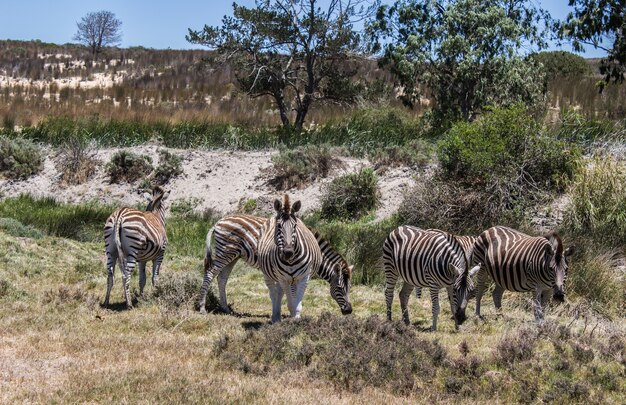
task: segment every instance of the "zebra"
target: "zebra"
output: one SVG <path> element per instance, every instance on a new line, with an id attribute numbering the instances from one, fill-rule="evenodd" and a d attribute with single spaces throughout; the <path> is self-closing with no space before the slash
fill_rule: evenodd
<path id="1" fill-rule="evenodd" d="M 139 280 L 140 294 L 143 294 L 146 281 L 145 265 L 147 261 L 152 260 L 152 284 L 155 288 L 158 284 L 158 277 L 160 268 L 168 242 L 165 227 L 166 200 L 170 193 L 157 186 L 153 190 L 152 195 L 144 193 L 149 202 L 145 211 L 125 207 L 115 210 L 108 218 L 105 224 L 104 234 L 108 276 L 106 296 L 103 305 L 109 306 L 110 293 L 114 282 L 114 272 L 115 264 L 118 259 L 123 278 L 125 299 L 127 308 L 133 308 L 129 290 L 131 274 L 138 261 L 139 267 Z"/>
<path id="2" fill-rule="evenodd" d="M 242 258 L 252 267 L 259 267 L 257 251 L 259 239 L 264 226 L 269 222 L 267 218 L 243 214 L 236 214 L 222 218 L 207 232 L 204 266 L 205 272 L 198 305 L 201 312 L 206 312 L 205 304 L 209 286 L 214 276 L 218 274 L 219 298 L 221 307 L 224 312 L 231 313 L 227 303 L 226 285 L 231 272 L 237 261 Z M 344 315 L 352 313 L 352 306 L 349 299 L 349 292 L 351 284 L 351 275 L 353 269 L 342 256 L 333 249 L 329 242 L 325 240 L 319 232 L 315 231 L 314 235 L 322 253 L 322 262 L 318 272 L 312 275 L 323 279 L 330 283 L 330 293 Z M 216 254 L 212 254 L 212 243 Z"/>
<path id="3" fill-rule="evenodd" d="M 281 304 L 283 293 L 286 293 L 289 310 L 292 317 L 298 319 L 301 312 L 304 293 L 311 275 L 317 273 L 322 261 L 321 250 L 313 234 L 300 219 L 295 216 L 301 207 L 300 201 L 290 204 L 289 197 L 285 195 L 282 203 L 277 198 L 274 202 L 275 215 L 264 226 L 259 240 L 257 252 L 259 266 L 265 277 L 265 281 L 270 291 L 270 296 L 272 303 L 272 323 L 281 322 Z"/>
<path id="4" fill-rule="evenodd" d="M 489 278 L 493 279 L 495 283 L 493 294 L 494 303 L 497 310 L 501 310 L 501 301 L 504 290 L 519 292 L 535 291 L 533 302 L 535 320 L 543 320 L 543 308 L 552 289 L 555 301 L 563 302 L 565 298 L 564 286 L 567 275 L 568 264 L 567 259 L 574 251 L 574 247 L 570 247 L 564 250 L 562 241 L 557 233 L 551 232 L 545 236 L 533 237 L 513 229 L 501 226 L 495 226 L 484 231 L 477 239 L 474 252 L 474 262 L 480 261 L 483 265 L 478 275 L 476 294 L 476 315 L 480 317 L 480 307 L 482 296 L 486 289 L 486 285 Z"/>
<path id="5" fill-rule="evenodd" d="M 383 246 L 383 260 L 385 275 L 385 294 L 387 310 L 387 319 L 391 320 L 394 289 L 399 276 L 404 281 L 403 286 L 399 294 L 403 320 L 409 325 L 408 300 L 414 287 L 428 287 L 431 295 L 432 309 L 432 331 L 437 330 L 437 319 L 439 312 L 439 290 L 443 287 L 447 288 L 456 328 L 466 320 L 465 311 L 469 295 L 473 287 L 471 276 L 481 267 L 477 266 L 470 269 L 462 246 L 453 235 L 438 230 L 423 230 L 419 228 L 410 226 L 400 226 L 391 232 L 386 239 Z"/>

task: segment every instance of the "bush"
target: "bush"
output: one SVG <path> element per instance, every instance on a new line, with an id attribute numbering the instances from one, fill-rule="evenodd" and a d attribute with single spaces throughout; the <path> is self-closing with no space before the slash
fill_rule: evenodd
<path id="1" fill-rule="evenodd" d="M 198 286 L 202 285 L 202 279 L 199 274 L 186 272 L 184 273 L 179 272 L 175 273 L 164 273 L 160 275 L 157 288 L 153 291 L 152 295 L 160 305 L 168 309 L 175 309 L 193 304 L 197 298 L 199 289 Z"/>
<path id="2" fill-rule="evenodd" d="M 613 246 L 623 245 L 626 238 L 626 168 L 619 162 L 608 156 L 598 156 L 576 176 L 571 191 L 571 199 L 564 216 L 564 225 L 571 232 L 577 235 L 594 238 L 601 243 Z"/>
<path id="3" fill-rule="evenodd" d="M 39 230 L 31 226 L 25 225 L 18 221 L 12 218 L 0 218 L 0 229 L 6 233 L 12 236 L 19 237 L 26 237 L 30 238 L 39 239 L 43 237 L 43 233 Z"/>
<path id="4" fill-rule="evenodd" d="M 405 166 L 415 168 L 423 167 L 431 161 L 432 147 L 422 140 L 415 140 L 403 146 L 388 146 L 382 149 L 373 152 L 369 159 L 374 165 L 375 170 L 379 172 L 391 167 Z"/>
<path id="5" fill-rule="evenodd" d="M 546 74 L 546 81 L 551 81 L 555 79 L 572 78 L 574 79 L 593 74 L 591 67 L 583 57 L 566 51 L 549 51 L 545 52 L 541 52 L 533 55 L 530 57 L 543 64 L 543 69 Z"/>
<path id="6" fill-rule="evenodd" d="M 166 150 L 162 149 L 158 151 L 159 155 L 159 164 L 155 170 L 154 174 L 151 176 L 155 185 L 161 186 L 167 184 L 172 178 L 183 174 L 182 163 L 182 158 L 178 155 L 171 153 Z"/>
<path id="7" fill-rule="evenodd" d="M 321 217 L 325 219 L 357 219 L 377 207 L 379 203 L 378 178 L 372 168 L 364 168 L 355 173 L 335 178 L 325 189 L 321 199 Z"/>
<path id="8" fill-rule="evenodd" d="M 122 150 L 114 154 L 106 167 L 106 171 L 111 183 L 116 183 L 125 182 L 132 183 L 149 174 L 153 169 L 152 164 L 152 160 L 149 156 L 141 155 L 141 156 L 131 152 Z"/>
<path id="9" fill-rule="evenodd" d="M 64 145 L 58 155 L 57 162 L 57 166 L 61 174 L 61 183 L 68 185 L 72 185 L 81 184 L 87 181 L 95 173 L 97 165 L 100 161 L 95 157 L 96 153 L 92 146 L 87 141 L 80 138 L 73 138 Z"/>
<path id="10" fill-rule="evenodd" d="M 605 119 L 590 119 L 575 111 L 570 110 L 563 113 L 560 124 L 555 131 L 555 136 L 560 139 L 568 143 L 572 143 L 582 146 L 586 152 L 590 152 L 592 148 L 597 142 L 606 141 L 616 138 L 623 134 L 623 128 L 615 122 Z"/>
<path id="11" fill-rule="evenodd" d="M 40 148 L 32 142 L 26 139 L 20 138 L 11 139 L 5 136 L 0 136 L 0 171 L 5 177 L 13 179 L 23 179 L 40 172 L 43 168 L 43 157 Z"/>
<path id="12" fill-rule="evenodd" d="M 317 179 L 327 177 L 331 170 L 335 167 L 341 164 L 340 160 L 333 156 L 331 148 L 326 145 L 317 146 L 315 145 L 309 145 L 291 149 L 281 149 L 280 153 L 272 158 L 274 177 L 268 182 L 280 190 L 286 190 L 296 187 L 301 187 L 313 182 Z"/>

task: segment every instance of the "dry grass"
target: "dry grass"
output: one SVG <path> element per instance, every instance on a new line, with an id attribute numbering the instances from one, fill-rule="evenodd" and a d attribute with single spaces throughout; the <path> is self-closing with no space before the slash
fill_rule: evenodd
<path id="1" fill-rule="evenodd" d="M 624 319 L 610 323 L 581 310 L 581 305 L 562 306 L 551 312 L 547 329 L 535 326 L 525 298 L 505 294 L 503 317 L 495 319 L 491 305 L 486 305 L 487 322 L 471 320 L 456 334 L 452 322 L 442 322 L 438 333 L 421 332 L 431 319 L 428 293 L 418 300 L 412 297 L 410 312 L 415 313 L 416 324 L 403 332 L 428 345 L 439 345 L 446 353 L 445 361 L 435 367 L 430 386 L 417 374 L 415 387 L 398 389 L 391 380 L 381 384 L 361 379 L 357 389 L 328 383 L 330 368 L 291 370 L 289 364 L 255 359 L 257 367 L 267 366 L 266 373 L 250 373 L 233 366 L 215 351 L 225 335 L 242 354 L 251 353 L 236 342 L 263 340 L 267 333 L 282 336 L 282 331 L 294 331 L 312 340 L 320 330 L 346 334 L 356 339 L 338 344 L 336 336 L 316 343 L 321 353 L 350 348 L 349 352 L 337 352 L 335 356 L 357 359 L 372 342 L 361 341 L 367 322 L 380 332 L 385 330 L 385 322 L 366 321 L 372 315 L 384 315 L 383 289 L 355 285 L 350 296 L 356 313 L 350 318 L 341 317 L 328 292 L 328 284 L 312 280 L 305 298 L 303 314 L 312 318 L 302 323 L 285 322 L 279 327 L 269 326 L 270 302 L 260 272 L 238 264 L 229 282 L 230 303 L 240 316 L 216 314 L 202 315 L 194 310 L 194 281 L 200 281 L 201 257 L 167 256 L 161 273 L 163 282 L 158 292 L 149 289 L 133 311 L 123 310 L 119 272 L 114 286 L 111 308 L 101 308 L 106 282 L 101 244 L 46 237 L 38 240 L 12 236 L 0 231 L 0 284 L 4 293 L 0 295 L 0 403 L 101 403 L 244 403 L 391 403 L 474 403 L 548 400 L 574 402 L 619 403 L 624 397 Z M 516 339 L 532 340 L 531 356 L 504 358 L 511 368 L 501 368 L 493 356 L 497 346 L 505 356 Z M 441 319 L 451 316 L 444 300 Z M 393 313 L 398 320 L 400 312 L 396 298 Z M 137 290 L 137 275 L 131 281 L 131 290 Z M 469 394 L 464 386 L 481 388 Z M 381 334 L 379 345 L 389 344 Z M 389 347 L 380 353 L 393 353 Z M 412 340 L 400 339 L 408 346 Z"/>

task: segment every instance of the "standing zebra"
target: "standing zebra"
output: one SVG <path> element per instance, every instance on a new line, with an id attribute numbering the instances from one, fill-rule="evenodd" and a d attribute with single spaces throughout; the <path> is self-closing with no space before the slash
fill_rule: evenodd
<path id="1" fill-rule="evenodd" d="M 150 199 L 146 212 L 126 207 L 115 210 L 107 220 L 104 229 L 105 248 L 107 259 L 107 268 L 108 274 L 106 295 L 104 305 L 108 307 L 111 290 L 114 282 L 114 273 L 115 263 L 119 259 L 124 285 L 124 292 L 127 308 L 132 308 L 132 304 L 129 289 L 131 275 L 137 262 L 139 263 L 139 278 L 140 294 L 143 294 L 146 281 L 145 265 L 147 261 L 152 260 L 153 264 L 152 275 L 152 286 L 157 287 L 159 271 L 168 241 L 165 228 L 165 217 L 166 207 L 164 203 L 170 193 L 157 186 L 153 189 L 152 196 L 146 193 L 146 197 Z"/>
<path id="2" fill-rule="evenodd" d="M 414 287 L 429 287 L 432 305 L 432 330 L 437 330 L 437 319 L 439 312 L 439 289 L 445 287 L 451 300 L 451 307 L 456 327 L 464 322 L 468 297 L 473 287 L 471 277 L 479 268 L 479 265 L 470 270 L 463 248 L 454 236 L 441 231 L 433 230 L 424 230 L 410 226 L 402 226 L 392 231 L 384 242 L 383 251 L 383 258 L 385 274 L 385 294 L 387 309 L 387 319 L 391 321 L 391 312 L 395 285 L 400 276 L 404 282 L 399 295 L 404 323 L 409 323 L 408 302 L 411 293 Z"/>
<path id="3" fill-rule="evenodd" d="M 535 296 L 533 302 L 534 312 L 536 320 L 543 320 L 543 308 L 552 290 L 554 300 L 563 302 L 565 297 L 564 286 L 568 268 L 567 257 L 573 253 L 574 248 L 570 247 L 564 250 L 561 239 L 556 233 L 552 232 L 544 236 L 532 237 L 513 229 L 501 226 L 496 226 L 485 231 L 478 237 L 474 252 L 474 262 L 482 262 L 483 266 L 478 275 L 478 285 L 476 291 L 476 313 L 480 318 L 480 304 L 489 277 L 494 280 L 496 285 L 492 295 L 496 309 L 501 310 L 501 301 L 504 290 L 519 292 L 535 291 Z"/>
<path id="4" fill-rule="evenodd" d="M 272 302 L 272 322 L 279 322 L 281 318 L 281 304 L 283 293 L 286 293 L 289 310 L 292 317 L 299 318 L 301 312 L 304 293 L 311 275 L 317 273 L 322 261 L 321 250 L 313 234 L 295 214 L 301 207 L 300 201 L 296 201 L 292 206 L 287 195 L 285 195 L 283 204 L 279 199 L 275 200 L 274 205 L 276 216 L 271 218 L 263 228 L 258 245 L 258 264 L 265 277 L 265 282 L 269 289 Z"/>
<path id="5" fill-rule="evenodd" d="M 236 214 L 222 218 L 209 230 L 206 240 L 206 250 L 204 262 L 205 273 L 200 295 L 199 306 L 200 312 L 205 312 L 206 298 L 211 281 L 217 274 L 218 280 L 220 305 L 223 311 L 230 312 L 227 302 L 226 285 L 231 272 L 237 261 L 242 258 L 252 267 L 259 267 L 257 254 L 258 244 L 263 228 L 270 220 L 263 217 L 241 214 Z M 319 233 L 314 233 L 322 254 L 322 262 L 318 272 L 312 275 L 323 279 L 330 283 L 330 294 L 339 306 L 343 314 L 350 314 L 352 310 L 349 295 L 352 269 L 341 255 L 334 250 L 330 245 Z M 212 254 L 212 243 L 216 252 Z"/>

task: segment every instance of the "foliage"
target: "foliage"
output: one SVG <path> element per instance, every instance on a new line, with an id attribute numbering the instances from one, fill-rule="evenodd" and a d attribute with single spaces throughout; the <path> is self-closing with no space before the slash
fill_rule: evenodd
<path id="1" fill-rule="evenodd" d="M 122 22 L 116 18 L 113 12 L 101 10 L 103 11 L 91 12 L 82 17 L 80 22 L 77 22 L 77 31 L 73 39 L 90 47 L 93 57 L 101 53 L 103 48 L 110 45 L 114 46 L 119 44 L 121 40 L 121 28 Z"/>
<path id="2" fill-rule="evenodd" d="M 183 174 L 182 159 L 179 155 L 172 153 L 164 149 L 158 150 L 159 156 L 159 163 L 151 177 L 153 180 L 154 184 L 162 186 L 168 183 L 173 178 Z"/>
<path id="3" fill-rule="evenodd" d="M 335 178 L 325 189 L 321 198 L 321 217 L 327 219 L 358 219 L 378 206 L 379 202 L 378 178 L 372 168 L 364 168 L 355 173 L 349 174 Z"/>
<path id="4" fill-rule="evenodd" d="M 566 228 L 574 234 L 593 238 L 615 246 L 623 245 L 626 240 L 626 170 L 621 162 L 615 160 L 609 156 L 599 155 L 585 167 L 581 171 L 574 180 L 571 192 L 571 201 L 566 210 L 564 221 Z"/>
<path id="5" fill-rule="evenodd" d="M 26 237 L 36 239 L 42 238 L 43 236 L 42 232 L 35 228 L 31 226 L 25 225 L 18 221 L 12 218 L 4 218 L 0 217 L 0 230 L 10 235 L 18 237 Z"/>
<path id="6" fill-rule="evenodd" d="M 111 183 L 116 183 L 125 182 L 132 183 L 149 174 L 153 169 L 151 162 L 153 161 L 149 156 L 143 155 L 138 155 L 132 152 L 122 150 L 115 153 L 106 167 L 106 171 Z"/>
<path id="7" fill-rule="evenodd" d="M 435 101 L 435 112 L 441 124 L 447 120 L 472 119 L 488 105 L 506 105 L 519 102 L 534 104 L 541 98 L 541 71 L 533 59 L 522 58 L 522 49 L 544 48 L 547 44 L 543 38 L 549 17 L 545 11 L 521 0 L 459 0 L 440 2 L 425 0 L 402 1 L 379 7 L 375 20 L 367 26 L 375 50 L 384 50 L 382 61 L 400 81 L 403 87 L 402 101 L 412 106 L 421 96 L 425 88 L 430 92 L 429 98 Z M 547 23 L 543 30 L 537 26 L 542 22 Z"/>
<path id="8" fill-rule="evenodd" d="M 17 179 L 23 179 L 39 172 L 43 169 L 43 159 L 40 148 L 32 142 L 26 139 L 20 138 L 10 138 L 6 136 L 0 135 L 0 172 L 8 178 Z"/>
<path id="9" fill-rule="evenodd" d="M 573 143 L 579 145 L 584 148 L 586 152 L 590 152 L 595 144 L 596 147 L 598 142 L 605 142 L 615 140 L 622 141 L 619 138 L 623 130 L 619 123 L 605 119 L 597 118 L 587 118 L 577 112 L 572 110 L 568 110 L 563 113 L 558 127 L 555 132 L 556 137 L 568 143 Z"/>
<path id="10" fill-rule="evenodd" d="M 609 81 L 623 82 L 626 69 L 626 37 L 623 30 L 626 25 L 626 17 L 624 13 L 624 1 L 620 0 L 569 0 L 570 7 L 574 7 L 574 11 L 569 13 L 565 21 L 558 24 L 561 37 L 566 37 L 572 40 L 574 49 L 579 52 L 584 50 L 584 45 L 591 45 L 606 52 L 607 56 L 601 60 L 600 71 L 604 76 L 604 83 L 599 83 L 602 90 Z"/>
<path id="11" fill-rule="evenodd" d="M 72 185 L 81 184 L 89 180 L 96 170 L 97 165 L 100 161 L 95 157 L 96 153 L 93 147 L 88 140 L 79 138 L 72 138 L 62 148 L 59 153 L 57 159 L 57 166 L 61 174 L 61 182 L 67 185 Z"/>
<path id="12" fill-rule="evenodd" d="M 275 0 L 271 1 L 257 0 L 252 8 L 233 4 L 233 17 L 225 16 L 220 27 L 205 26 L 202 31 L 190 30 L 186 37 L 189 42 L 205 45 L 214 50 L 224 59 L 231 62 L 235 68 L 240 88 L 252 97 L 267 96 L 272 97 L 280 114 L 281 121 L 284 127 L 291 127 L 290 110 L 296 110 L 294 125 L 297 132 L 301 129 L 311 105 L 318 100 L 331 100 L 337 102 L 354 102 L 354 89 L 349 80 L 357 71 L 352 67 L 350 54 L 358 51 L 360 36 L 353 28 L 353 24 L 367 15 L 370 10 L 363 7 L 366 1 L 356 0 L 346 3 L 336 0 L 331 0 L 323 10 L 321 2 L 300 0 Z"/>
<path id="13" fill-rule="evenodd" d="M 320 178 L 326 178 L 333 168 L 341 165 L 341 160 L 333 156 L 333 150 L 327 145 L 308 145 L 292 149 L 281 149 L 279 155 L 272 157 L 274 177 L 268 182 L 280 190 L 286 190 L 296 187 L 301 187 L 315 181 Z"/>
<path id="14" fill-rule="evenodd" d="M 432 145 L 418 139 L 411 142 L 403 146 L 388 146 L 373 152 L 370 157 L 370 161 L 374 164 L 374 168 L 380 173 L 381 171 L 391 167 L 403 166 L 415 168 L 426 166 L 432 160 L 433 150 Z"/>
<path id="15" fill-rule="evenodd" d="M 583 76 L 587 76 L 593 74 L 591 67 L 583 57 L 564 51 L 545 51 L 530 55 L 530 57 L 541 64 L 545 73 L 545 78 L 547 82 L 557 79 L 562 79 L 566 78 L 579 79 Z"/>

